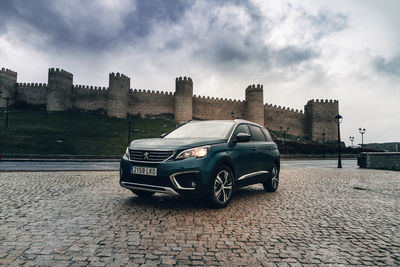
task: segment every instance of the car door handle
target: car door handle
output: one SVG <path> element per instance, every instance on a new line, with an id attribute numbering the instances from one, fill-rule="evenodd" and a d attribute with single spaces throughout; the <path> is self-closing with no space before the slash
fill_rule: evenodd
<path id="1" fill-rule="evenodd" d="M 254 147 L 250 148 L 254 151 L 256 151 L 256 147 Z"/>

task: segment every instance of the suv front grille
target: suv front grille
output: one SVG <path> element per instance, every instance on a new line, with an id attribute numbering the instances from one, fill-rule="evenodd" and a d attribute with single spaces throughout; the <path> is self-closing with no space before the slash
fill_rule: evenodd
<path id="1" fill-rule="evenodd" d="M 148 162 L 159 163 L 169 158 L 173 155 L 174 151 L 157 151 L 137 150 L 131 150 L 130 148 L 129 152 L 130 156 L 130 160 L 135 161 Z"/>

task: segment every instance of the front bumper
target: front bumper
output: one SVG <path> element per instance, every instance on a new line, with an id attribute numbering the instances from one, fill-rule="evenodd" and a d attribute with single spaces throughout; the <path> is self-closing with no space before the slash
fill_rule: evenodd
<path id="1" fill-rule="evenodd" d="M 176 160 L 170 159 L 165 162 L 156 164 L 154 163 L 132 162 L 125 156 L 121 159 L 120 170 L 120 185 L 125 188 L 133 190 L 138 190 L 187 196 L 194 197 L 199 197 L 203 196 L 207 193 L 212 170 L 211 163 L 207 157 L 202 159 L 190 158 L 182 160 Z M 157 168 L 157 176 L 131 174 L 131 169 L 132 165 L 137 166 Z"/>

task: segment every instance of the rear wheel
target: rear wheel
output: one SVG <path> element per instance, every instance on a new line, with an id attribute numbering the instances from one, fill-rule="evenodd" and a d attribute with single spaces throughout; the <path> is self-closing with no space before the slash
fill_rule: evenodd
<path id="1" fill-rule="evenodd" d="M 133 193 L 140 197 L 149 197 L 153 195 L 155 193 L 153 192 L 147 191 L 135 190 L 131 190 Z"/>
<path id="2" fill-rule="evenodd" d="M 224 164 L 216 169 L 213 173 L 212 178 L 210 184 L 209 194 L 208 198 L 210 206 L 214 208 L 222 208 L 226 207 L 229 203 L 232 197 L 234 182 L 234 178 L 233 173 L 229 167 Z"/>
<path id="3" fill-rule="evenodd" d="M 263 186 L 266 192 L 274 192 L 278 189 L 279 181 L 279 167 L 275 164 L 273 164 L 273 166 L 269 174 L 267 179 L 264 181 Z"/>

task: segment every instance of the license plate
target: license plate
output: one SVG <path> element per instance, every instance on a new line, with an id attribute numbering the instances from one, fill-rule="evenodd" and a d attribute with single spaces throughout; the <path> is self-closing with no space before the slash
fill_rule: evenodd
<path id="1" fill-rule="evenodd" d="M 136 166 L 131 166 L 131 173 L 133 174 L 146 175 L 153 176 L 157 176 L 157 168 L 148 167 Z"/>

